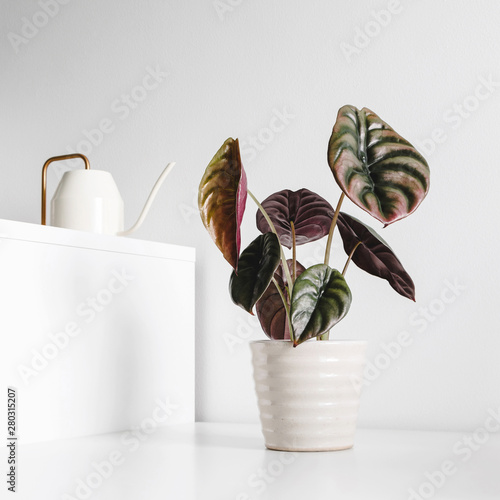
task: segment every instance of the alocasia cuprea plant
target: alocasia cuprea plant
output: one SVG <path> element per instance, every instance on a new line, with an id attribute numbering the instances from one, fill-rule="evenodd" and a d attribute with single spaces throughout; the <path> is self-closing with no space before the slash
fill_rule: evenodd
<path id="1" fill-rule="evenodd" d="M 306 189 L 295 191 L 283 190 L 273 194 L 260 204 L 247 187 L 246 175 L 241 162 L 238 140 L 227 139 L 207 167 L 200 184 L 198 201 L 202 221 L 216 244 L 233 268 L 229 287 L 232 300 L 252 315 L 254 307 L 264 331 L 271 339 L 290 339 L 294 346 L 313 338 L 328 339 L 330 329 L 347 314 L 351 301 L 351 292 L 344 277 L 350 260 L 368 273 L 386 279 L 394 290 L 405 297 L 415 300 L 414 283 L 388 244 L 370 227 L 339 209 L 346 197 L 386 226 L 406 217 L 415 211 L 427 194 L 429 187 L 429 168 L 425 159 L 413 146 L 370 110 L 347 105 L 340 108 L 328 146 L 328 162 L 334 177 L 342 192 L 335 209 L 322 197 Z M 240 255 L 240 227 L 248 194 L 258 206 L 256 224 L 261 233 Z M 324 262 L 305 269 L 296 259 L 296 247 L 328 235 Z M 329 267 L 331 245 L 335 226 L 341 237 L 348 257 L 342 272 Z M 293 251 L 291 258 L 287 260 L 283 246 Z"/>

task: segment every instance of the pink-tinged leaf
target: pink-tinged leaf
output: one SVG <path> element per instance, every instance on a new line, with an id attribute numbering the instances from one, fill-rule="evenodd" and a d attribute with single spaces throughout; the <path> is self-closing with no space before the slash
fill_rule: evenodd
<path id="1" fill-rule="evenodd" d="M 237 250 L 239 255 L 241 243 L 241 233 L 240 229 L 245 209 L 247 197 L 247 181 L 246 172 L 241 164 L 241 174 L 240 181 L 238 185 L 236 200 L 237 226 L 237 232 L 236 236 Z"/>
<path id="2" fill-rule="evenodd" d="M 415 287 L 411 278 L 404 268 L 401 263 L 387 243 L 371 228 L 355 218 L 344 213 L 340 212 L 337 222 L 337 225 L 343 241 L 345 251 L 349 255 L 359 241 L 362 243 L 355 251 L 353 255 L 352 260 L 356 265 L 370 274 L 380 277 L 388 281 L 393 288 L 401 295 L 415 301 Z"/>
<path id="3" fill-rule="evenodd" d="M 280 295 L 274 283 L 272 281 L 256 305 L 256 309 L 259 321 L 266 335 L 272 339 L 290 339 L 290 334 L 288 324 L 286 318 L 286 312 Z M 273 276 L 290 306 L 290 298 L 288 295 L 286 287 L 287 282 L 283 270 L 281 262 Z M 306 269 L 298 262 L 296 262 L 297 274 L 298 278 Z M 287 263 L 291 274 L 292 272 L 293 260 L 288 258 Z"/>
<path id="4" fill-rule="evenodd" d="M 334 211 L 331 205 L 322 197 L 307 189 L 301 189 L 297 191 L 285 190 L 274 193 L 263 201 L 262 205 L 276 228 L 281 244 L 292 249 L 292 232 L 291 223 L 293 222 L 296 235 L 296 245 L 300 245 L 320 239 L 328 234 L 333 216 Z M 257 210 L 257 227 L 263 234 L 271 229 L 261 212 Z"/>
<path id="5" fill-rule="evenodd" d="M 247 185 L 246 176 L 241 161 L 238 139 L 228 138 L 208 165 L 200 183 L 198 197 L 198 204 L 202 221 L 212 238 L 227 260 L 235 270 L 237 269 L 241 243 L 240 226 L 245 208 L 247 193 Z"/>
<path id="6" fill-rule="evenodd" d="M 366 107 L 359 111 L 356 107 L 347 105 L 340 109 L 333 129 L 328 148 L 328 161 L 336 181 L 341 189 L 355 204 L 386 225 L 390 224 L 411 214 L 420 204 L 428 192 L 430 174 L 428 164 L 421 154 L 407 141 L 393 130 L 390 126 Z"/>

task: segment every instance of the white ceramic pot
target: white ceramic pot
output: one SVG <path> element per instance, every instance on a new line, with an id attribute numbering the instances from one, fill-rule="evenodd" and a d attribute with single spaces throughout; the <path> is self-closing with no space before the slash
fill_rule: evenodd
<path id="1" fill-rule="evenodd" d="M 308 341 L 293 349 L 292 342 L 279 340 L 265 340 L 250 342 L 255 383 L 261 421 L 266 447 L 273 450 L 294 451 L 327 451 L 348 449 L 353 446 L 359 402 L 362 374 L 365 361 L 366 341 Z"/>

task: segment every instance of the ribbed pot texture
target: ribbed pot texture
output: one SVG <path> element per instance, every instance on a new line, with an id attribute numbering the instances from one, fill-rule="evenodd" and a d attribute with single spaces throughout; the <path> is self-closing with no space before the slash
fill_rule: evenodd
<path id="1" fill-rule="evenodd" d="M 308 341 L 293 349 L 292 342 L 279 340 L 265 340 L 250 342 L 256 392 L 265 444 L 268 449 L 287 451 L 328 451 L 348 449 L 353 446 L 359 403 L 362 374 L 365 361 L 366 341 Z"/>

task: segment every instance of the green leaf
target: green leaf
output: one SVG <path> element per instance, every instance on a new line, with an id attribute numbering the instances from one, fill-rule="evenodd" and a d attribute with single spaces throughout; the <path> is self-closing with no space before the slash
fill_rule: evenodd
<path id="1" fill-rule="evenodd" d="M 344 278 L 340 272 L 324 264 L 318 264 L 309 268 L 298 277 L 293 288 L 291 306 L 291 320 L 295 335 L 295 346 L 307 340 L 321 335 L 329 330 L 347 314 L 351 303 L 351 292 Z"/>
<path id="2" fill-rule="evenodd" d="M 358 206 L 386 225 L 390 224 L 411 214 L 419 205 L 425 197 L 429 189 L 429 180 L 430 174 L 427 162 L 416 149 L 373 112 L 366 108 L 359 110 L 355 107 L 347 105 L 340 109 L 333 129 L 328 148 L 328 162 L 337 183 L 344 193 Z"/>
<path id="3" fill-rule="evenodd" d="M 229 286 L 231 298 L 238 305 L 253 315 L 252 310 L 254 306 L 267 289 L 278 266 L 280 261 L 280 246 L 278 238 L 274 233 L 266 233 L 259 236 L 242 252 L 239 260 L 237 274 L 234 270 L 231 275 Z"/>
<path id="4" fill-rule="evenodd" d="M 232 267 L 237 270 L 240 247 L 240 226 L 245 208 L 247 193 L 247 185 L 246 176 L 241 161 L 238 139 L 228 138 L 210 162 L 206 169 L 199 186 L 198 203 L 202 221 L 214 241 Z"/>

